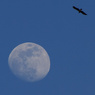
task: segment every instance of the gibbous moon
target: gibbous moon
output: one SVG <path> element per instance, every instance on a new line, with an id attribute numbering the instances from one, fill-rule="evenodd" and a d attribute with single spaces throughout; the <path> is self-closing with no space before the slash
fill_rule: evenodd
<path id="1" fill-rule="evenodd" d="M 28 42 L 26 43 L 24 43 L 19 45 L 13 49 L 9 56 L 8 61 L 9 66 L 11 70 L 14 74 L 15 75 L 20 78 L 20 79 L 25 80 L 29 82 L 32 82 L 40 80 L 44 78 L 48 73 L 50 69 L 50 59 L 47 53 L 44 48 L 37 44 Z"/>

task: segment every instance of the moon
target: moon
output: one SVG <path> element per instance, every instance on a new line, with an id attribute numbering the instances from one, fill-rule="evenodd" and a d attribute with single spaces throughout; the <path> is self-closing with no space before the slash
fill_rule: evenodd
<path id="1" fill-rule="evenodd" d="M 23 43 L 14 48 L 10 54 L 8 59 L 8 63 L 10 68 L 14 75 L 15 75 L 19 78 L 26 81 L 30 82 L 34 82 L 42 79 L 47 75 L 50 69 L 50 59 L 48 54 L 44 48 L 37 44 L 29 42 L 25 42 L 27 43 Z"/>

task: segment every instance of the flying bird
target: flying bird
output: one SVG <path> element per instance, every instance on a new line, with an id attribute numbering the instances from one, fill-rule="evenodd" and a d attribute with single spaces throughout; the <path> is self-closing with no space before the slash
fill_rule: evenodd
<path id="1" fill-rule="evenodd" d="M 83 11 L 81 11 L 83 10 L 78 8 L 74 6 L 72 7 L 77 10 L 78 11 L 80 11 L 78 12 L 83 14 L 84 15 L 88 15 Z"/>

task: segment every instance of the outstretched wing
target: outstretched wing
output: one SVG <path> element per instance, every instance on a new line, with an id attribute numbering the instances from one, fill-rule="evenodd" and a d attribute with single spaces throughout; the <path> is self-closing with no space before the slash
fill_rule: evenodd
<path id="1" fill-rule="evenodd" d="M 81 11 L 82 14 L 87 15 L 85 12 Z"/>
<path id="2" fill-rule="evenodd" d="M 78 11 L 80 10 L 74 6 L 72 7 Z"/>

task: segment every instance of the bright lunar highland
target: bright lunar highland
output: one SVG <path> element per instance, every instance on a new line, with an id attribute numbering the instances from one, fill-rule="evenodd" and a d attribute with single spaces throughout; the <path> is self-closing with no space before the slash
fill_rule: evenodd
<path id="1" fill-rule="evenodd" d="M 8 61 L 9 66 L 12 71 L 15 75 L 21 79 L 31 82 L 37 81 L 43 79 L 48 73 L 50 69 L 50 59 L 47 53 L 44 48 L 37 44 L 28 42 L 26 43 L 24 43 L 19 45 L 13 49 L 9 56 Z"/>

